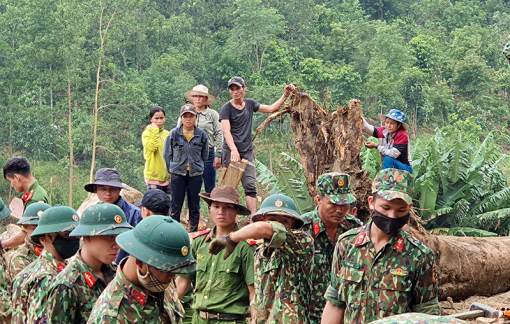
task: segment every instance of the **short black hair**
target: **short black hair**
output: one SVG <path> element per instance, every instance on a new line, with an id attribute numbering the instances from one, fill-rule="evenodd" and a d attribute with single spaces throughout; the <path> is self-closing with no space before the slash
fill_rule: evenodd
<path id="1" fill-rule="evenodd" d="M 163 112 L 164 116 L 166 116 L 166 114 L 163 108 L 159 106 L 154 106 L 156 107 L 151 108 L 149 116 L 151 119 L 155 114 L 155 113 L 159 112 Z"/>
<path id="2" fill-rule="evenodd" d="M 351 211 L 352 210 L 357 207 L 356 201 L 350 204 Z"/>
<path id="3" fill-rule="evenodd" d="M 18 174 L 23 176 L 28 177 L 31 175 L 31 169 L 30 164 L 27 158 L 23 157 L 16 157 L 9 159 L 3 169 L 4 179 L 8 180 L 7 179 L 7 177 L 13 178 L 15 174 Z"/>

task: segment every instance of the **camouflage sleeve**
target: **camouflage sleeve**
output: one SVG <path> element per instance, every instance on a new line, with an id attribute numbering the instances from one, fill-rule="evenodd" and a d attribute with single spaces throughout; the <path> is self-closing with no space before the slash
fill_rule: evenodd
<path id="1" fill-rule="evenodd" d="M 46 304 L 48 297 L 47 287 L 49 286 L 52 277 L 46 276 L 41 277 L 34 280 L 32 287 L 28 295 L 28 302 L 27 323 L 44 323 L 48 322 L 47 317 Z"/>
<path id="2" fill-rule="evenodd" d="M 341 270 L 341 262 L 345 255 L 345 240 L 339 240 L 335 247 L 335 250 L 333 255 L 333 259 L 331 273 L 331 282 L 327 289 L 325 295 L 325 299 L 331 302 L 332 305 L 341 308 L 346 308 L 346 302 L 340 299 L 340 285 L 342 284 L 340 276 Z"/>
<path id="3" fill-rule="evenodd" d="M 270 223 L 273 229 L 273 235 L 271 239 L 268 243 L 264 243 L 269 247 L 272 248 L 280 248 L 285 243 L 287 236 L 288 231 L 283 224 L 277 222 L 271 221 L 267 222 Z"/>
<path id="4" fill-rule="evenodd" d="M 280 223 L 271 221 L 270 224 L 272 225 L 274 233 L 272 238 L 269 243 L 266 243 L 268 247 L 279 249 L 284 256 L 293 260 L 300 260 L 308 264 L 306 261 L 313 257 L 314 250 L 313 245 L 313 240 L 308 233 L 301 231 L 290 231 L 285 228 L 285 226 Z M 310 269 L 306 269 L 308 272 Z"/>
<path id="5" fill-rule="evenodd" d="M 127 323 L 122 323 L 116 318 L 104 315 L 100 317 L 90 317 L 88 321 L 87 320 L 87 324 L 129 324 Z"/>
<path id="6" fill-rule="evenodd" d="M 79 302 L 78 297 L 74 292 L 73 289 L 61 284 L 52 284 L 50 290 L 48 294 L 48 300 L 46 304 L 46 308 L 48 315 L 51 319 L 51 323 L 76 323 L 76 306 Z"/>
<path id="7" fill-rule="evenodd" d="M 440 315 L 441 313 L 440 307 L 438 301 L 438 280 L 436 266 L 433 253 L 430 253 L 426 255 L 421 267 L 417 273 L 417 278 L 415 278 L 415 282 L 411 306 L 413 312 L 424 313 L 432 315 Z"/>
<path id="8" fill-rule="evenodd" d="M 248 286 L 253 285 L 255 281 L 255 277 L 254 270 L 255 269 L 254 262 L 255 246 L 251 246 L 247 244 L 243 244 L 242 255 L 241 254 L 242 261 L 242 265 L 241 265 L 244 276 L 245 281 Z"/>

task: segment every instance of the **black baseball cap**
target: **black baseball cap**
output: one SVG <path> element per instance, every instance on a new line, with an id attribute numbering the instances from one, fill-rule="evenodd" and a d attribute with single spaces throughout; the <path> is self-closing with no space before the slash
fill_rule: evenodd
<path id="1" fill-rule="evenodd" d="M 238 85 L 240 87 L 244 87 L 246 86 L 245 82 L 243 78 L 238 76 L 234 76 L 236 77 L 232 77 L 228 82 L 228 87 L 229 89 L 232 84 Z"/>
<path id="2" fill-rule="evenodd" d="M 144 195 L 140 205 L 144 207 L 153 212 L 157 213 L 161 210 L 166 210 L 170 208 L 171 204 L 169 196 L 166 193 L 159 189 L 148 189 Z"/>

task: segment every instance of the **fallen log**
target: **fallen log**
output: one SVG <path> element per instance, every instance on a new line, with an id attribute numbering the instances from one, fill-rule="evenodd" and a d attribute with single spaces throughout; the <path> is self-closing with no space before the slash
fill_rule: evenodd
<path id="1" fill-rule="evenodd" d="M 295 145 L 305 172 L 308 192 L 313 198 L 316 194 L 316 181 L 319 175 L 331 171 L 345 172 L 351 175 L 358 206 L 358 217 L 364 221 L 370 219 L 367 198 L 371 192 L 371 182 L 368 172 L 362 169 L 360 153 L 363 144 L 362 123 L 362 113 L 359 100 L 352 99 L 348 106 L 337 107 L 335 111 L 330 107 L 322 108 L 307 94 L 298 89 L 292 95 L 285 108 L 291 114 L 290 123 L 295 136 Z M 446 300 L 449 296 L 456 301 L 473 295 L 485 296 L 492 295 L 510 290 L 510 237 L 486 238 L 439 236 L 429 234 L 421 227 L 419 218 L 414 215 L 406 229 L 427 245 L 436 255 L 439 274 L 439 299 Z"/>

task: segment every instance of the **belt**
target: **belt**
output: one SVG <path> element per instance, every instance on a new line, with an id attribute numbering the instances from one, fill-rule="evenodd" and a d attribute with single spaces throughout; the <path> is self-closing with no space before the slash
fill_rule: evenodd
<path id="1" fill-rule="evenodd" d="M 185 310 L 187 309 L 191 309 L 192 305 L 192 302 L 185 302 L 187 303 L 182 303 L 182 305 Z"/>
<path id="2" fill-rule="evenodd" d="M 245 320 L 247 316 L 245 315 L 247 314 L 232 314 L 216 313 L 212 313 L 200 310 L 199 311 L 199 316 L 204 319 L 215 320 L 230 321 Z"/>

